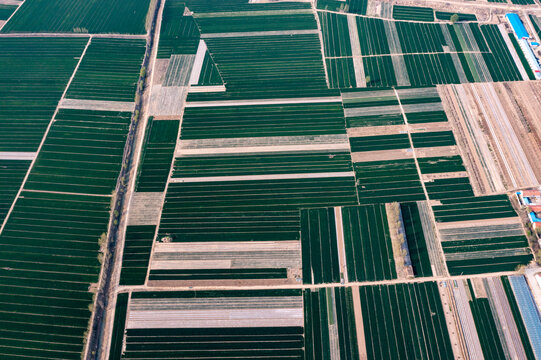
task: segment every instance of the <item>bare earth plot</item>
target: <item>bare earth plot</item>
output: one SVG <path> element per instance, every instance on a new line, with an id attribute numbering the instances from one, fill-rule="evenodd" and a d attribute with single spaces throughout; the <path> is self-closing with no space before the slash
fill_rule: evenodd
<path id="1" fill-rule="evenodd" d="M 534 109 L 540 106 L 539 92 L 541 88 L 534 82 L 504 83 L 442 86 L 440 90 L 445 106 L 456 136 L 476 194 L 487 194 L 539 185 L 541 174 L 541 165 L 538 159 L 538 150 L 541 143 L 541 117 Z"/>

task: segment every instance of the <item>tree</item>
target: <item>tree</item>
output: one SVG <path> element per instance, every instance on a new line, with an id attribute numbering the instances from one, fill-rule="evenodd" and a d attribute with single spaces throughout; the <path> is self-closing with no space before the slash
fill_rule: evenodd
<path id="1" fill-rule="evenodd" d="M 365 78 L 365 82 L 366 84 L 370 84 L 371 80 L 371 78 L 368 74 Z"/>
<path id="2" fill-rule="evenodd" d="M 459 21 L 459 15 L 457 14 L 453 14 L 450 18 L 450 22 L 453 24 L 458 21 Z"/>

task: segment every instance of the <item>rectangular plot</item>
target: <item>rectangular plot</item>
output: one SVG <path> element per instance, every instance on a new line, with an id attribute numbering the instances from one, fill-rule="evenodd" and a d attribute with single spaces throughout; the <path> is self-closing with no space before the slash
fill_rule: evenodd
<path id="1" fill-rule="evenodd" d="M 438 292 L 437 283 L 433 282 L 423 283 L 369 286 L 359 288 L 367 350 L 368 359 L 403 358 L 410 356 L 417 358 L 454 358 L 448 331 L 445 321 L 444 311 Z"/>
<path id="2" fill-rule="evenodd" d="M 145 192 L 159 192 L 164 191 L 165 187 L 170 171 L 176 145 L 178 134 L 179 120 L 173 120 L 169 121 L 163 120 L 157 121 L 149 117 L 149 127 L 143 147 L 141 158 L 141 163 L 137 174 L 136 191 Z"/>
<path id="3" fill-rule="evenodd" d="M 308 207 L 318 207 L 353 204 L 357 201 L 353 177 L 347 178 L 296 179 L 286 180 L 272 180 L 188 183 L 173 183 L 169 185 L 161 221 L 160 236 L 170 236 L 175 241 L 204 241 L 283 240 L 294 240 L 299 238 L 300 223 L 299 208 Z"/>
<path id="4" fill-rule="evenodd" d="M 120 278 L 119 285 L 144 285 L 150 258 L 150 257 L 156 226 L 152 225 L 144 225 L 140 226 L 128 226 L 126 230 Z"/>
<path id="5" fill-rule="evenodd" d="M 383 36 L 385 33 L 384 21 L 380 19 L 370 18 L 356 17 L 357 28 L 358 32 L 358 37 L 360 40 L 361 55 L 365 56 L 368 55 L 385 55 L 390 53 L 387 37 Z"/>
<path id="6" fill-rule="evenodd" d="M 457 178 L 437 179 L 424 183 L 430 200 L 438 200 L 460 198 L 466 197 L 470 197 L 474 196 L 473 190 L 467 177 L 461 177 Z"/>
<path id="7" fill-rule="evenodd" d="M 133 1 L 128 4 L 121 0 L 108 1 L 104 0 L 80 1 L 62 0 L 53 2 L 45 0 L 32 0 L 24 2 L 11 20 L 3 27 L 2 32 L 30 32 L 63 33 L 80 32 L 93 34 L 98 33 L 145 34 L 145 22 L 150 4 L 150 0 L 141 0 Z M 105 13 L 109 16 L 98 16 Z"/>
<path id="8" fill-rule="evenodd" d="M 93 38 L 89 46 L 74 78 L 66 94 L 66 98 L 77 99 L 119 101 L 125 101 L 130 102 L 134 100 L 138 80 L 145 50 L 145 41 L 137 39 L 107 39 Z"/>
<path id="9" fill-rule="evenodd" d="M 427 21 L 434 21 L 434 11 L 432 8 L 412 6 L 405 6 L 393 5 L 393 13 L 392 15 L 393 19 L 402 20 Z"/>
<path id="10" fill-rule="evenodd" d="M 177 359 L 187 358 L 198 359 L 206 359 L 218 356 L 232 356 L 236 357 L 243 356 L 249 358 L 263 358 L 271 356 L 280 356 L 286 358 L 303 359 L 303 330 L 302 326 L 291 327 L 287 326 L 273 326 L 261 327 L 256 325 L 244 328 L 236 327 L 208 328 L 167 328 L 145 329 L 127 329 L 126 350 L 123 357 L 127 359 L 140 358 L 153 358 L 158 354 Z M 187 344 L 186 339 L 190 339 Z"/>
<path id="11" fill-rule="evenodd" d="M 495 195 L 493 196 L 485 196 L 454 199 L 449 199 L 442 201 L 443 205 L 435 206 L 433 208 L 437 222 L 445 222 L 467 220 L 478 220 L 496 218 L 515 217 L 516 215 L 506 195 Z"/>
<path id="12" fill-rule="evenodd" d="M 425 198 L 418 174 L 413 159 L 403 159 L 405 160 L 382 161 L 372 162 L 354 163 L 358 188 L 359 200 L 361 204 L 366 203 L 383 203 L 396 201 L 401 202 L 424 200 Z"/>
<path id="13" fill-rule="evenodd" d="M 303 282 L 308 284 L 335 283 L 340 282 L 340 275 L 338 246 L 335 223 L 334 208 L 327 208 L 325 209 L 319 209 L 301 210 L 301 234 L 302 252 Z"/>
<path id="14" fill-rule="evenodd" d="M 355 60 L 351 58 L 338 58 L 334 59 L 326 59 L 326 66 L 329 78 L 329 87 L 337 89 L 349 88 L 353 88 L 357 86 L 354 63 Z"/>
<path id="15" fill-rule="evenodd" d="M 347 16 L 333 13 L 323 12 L 319 12 L 318 14 L 320 21 L 322 30 L 324 53 L 325 57 L 343 57 L 352 55 L 349 33 Z"/>
<path id="16" fill-rule="evenodd" d="M 25 151 L 32 152 L 36 151 L 40 143 L 69 79 L 88 40 L 87 38 L 0 38 L 0 45 L 2 51 L 0 55 L 1 81 L 0 90 L 0 151 Z M 25 104 L 22 112 L 21 104 Z"/>
<path id="17" fill-rule="evenodd" d="M 286 174 L 318 173 L 329 172 L 343 172 L 352 171 L 351 158 L 349 152 L 330 151 L 328 152 L 313 152 L 262 154 L 230 155 L 219 155 L 203 157 L 188 156 L 175 159 L 173 178 L 182 177 L 223 176 Z"/>
<path id="18" fill-rule="evenodd" d="M 131 113 L 61 109 L 58 113 L 32 169 L 25 185 L 25 189 L 109 195 L 115 188 L 122 161 L 126 139 L 131 118 Z"/>
<path id="19" fill-rule="evenodd" d="M 161 23 L 157 57 L 160 59 L 167 59 L 174 54 L 195 54 L 199 43 L 200 33 L 196 23 L 192 16 L 184 16 L 185 6 L 185 1 L 169 0 L 165 2 Z"/>
<path id="20" fill-rule="evenodd" d="M 428 277 L 432 276 L 432 270 L 427 246 L 420 216 L 418 207 L 416 203 L 402 203 L 400 205 L 405 232 L 406 237 L 413 269 L 416 277 Z"/>
<path id="21" fill-rule="evenodd" d="M 389 87 L 397 85 L 397 81 L 395 75 L 393 62 L 390 56 L 376 56 L 372 57 L 364 57 L 363 60 L 364 71 L 367 77 L 367 87 Z"/>
<path id="22" fill-rule="evenodd" d="M 409 139 L 407 134 L 394 134 L 390 135 L 371 136 L 355 137 L 350 137 L 351 150 L 352 152 L 375 151 L 385 150 L 400 149 L 405 149 L 410 148 L 410 144 Z"/>
<path id="23" fill-rule="evenodd" d="M 419 166 L 422 174 L 448 173 L 449 172 L 461 172 L 466 171 L 461 156 L 448 156 L 446 157 L 432 157 L 422 158 L 418 159 Z"/>
<path id="24" fill-rule="evenodd" d="M 91 284 L 97 282 L 101 266 L 98 260 L 99 244 L 100 235 L 106 232 L 109 219 L 109 198 L 103 197 L 40 193 L 26 191 L 21 194 L 0 237 L 2 247 L 0 284 L 2 288 L 10 287 L 10 294 L 22 288 L 21 295 L 3 304 L 4 314 L 0 322 L 3 331 L 10 331 L 21 344 L 20 348 L 7 348 L 3 350 L 6 356 L 14 355 L 33 357 L 38 353 L 58 358 L 77 356 L 83 351 L 83 341 L 91 314 L 87 308 L 93 302 L 92 295 L 88 290 Z M 46 342 L 35 342 L 35 335 L 48 337 Z M 67 346 L 65 339 L 66 334 L 72 339 Z M 32 327 L 32 332 L 28 333 L 28 327 Z"/>
<path id="25" fill-rule="evenodd" d="M 302 103 L 300 104 L 265 105 L 241 106 L 208 107 L 202 108 L 187 108 L 184 115 L 181 134 L 182 139 L 251 137 L 312 135 L 345 133 L 345 122 L 341 103 Z"/>
<path id="26" fill-rule="evenodd" d="M 346 251 L 346 262 L 348 273 L 348 279 L 352 281 L 370 281 L 394 279 L 397 277 L 394 262 L 391 240 L 389 232 L 386 213 L 384 205 L 371 205 L 367 206 L 346 207 L 342 208 L 342 215 L 344 236 L 344 240 Z"/>

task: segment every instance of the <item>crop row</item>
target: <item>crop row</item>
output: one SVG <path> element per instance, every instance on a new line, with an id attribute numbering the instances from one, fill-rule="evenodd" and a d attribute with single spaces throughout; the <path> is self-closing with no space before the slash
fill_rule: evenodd
<path id="1" fill-rule="evenodd" d="M 392 134 L 390 135 L 367 136 L 363 137 L 351 137 L 350 139 L 351 151 L 354 152 L 375 151 L 397 149 L 406 149 L 411 147 L 409 139 L 407 134 Z"/>

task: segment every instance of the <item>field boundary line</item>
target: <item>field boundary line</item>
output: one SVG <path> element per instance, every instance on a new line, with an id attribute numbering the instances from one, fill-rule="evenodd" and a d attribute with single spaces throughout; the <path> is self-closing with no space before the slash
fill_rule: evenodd
<path id="1" fill-rule="evenodd" d="M 435 216 L 430 203 L 430 199 L 424 182 L 423 183 L 423 178 L 416 153 L 416 149 L 413 142 L 409 124 L 407 118 L 406 114 L 397 91 L 396 88 L 393 87 L 394 92 L 399 104 L 400 109 L 405 123 L 409 141 L 412 151 L 413 158 L 418 174 L 419 178 L 427 203 L 429 210 L 431 221 L 435 229 L 436 240 L 438 248 L 442 257 L 445 271 L 449 274 L 447 266 L 446 258 L 442 248 L 441 243 L 439 232 L 436 225 Z"/>
<path id="2" fill-rule="evenodd" d="M 102 197 L 111 198 L 112 194 L 97 194 L 81 193 L 73 192 L 53 191 L 43 190 L 27 189 L 23 189 L 24 192 L 46 193 L 57 194 L 73 195 L 88 196 Z"/>
<path id="3" fill-rule="evenodd" d="M 50 129 L 55 121 L 55 118 L 58 112 L 60 103 L 64 98 L 76 74 L 81 63 L 92 40 L 92 37 L 90 36 L 85 47 L 84 48 L 76 65 L 71 76 L 68 81 L 62 94 L 58 102 L 54 112 L 51 118 L 36 152 L 36 155 L 32 161 L 17 193 L 10 207 L 0 228 L 0 233 L 1 235 L 6 225 L 24 187 L 31 171 L 33 167 L 41 149 L 44 144 Z"/>
<path id="4" fill-rule="evenodd" d="M 315 19 L 317 28 L 319 43 L 320 41 L 320 49 L 325 75 L 326 80 L 327 88 L 330 88 L 330 85 L 328 71 L 326 63 L 325 50 L 323 38 L 323 32 L 320 21 L 319 16 L 317 12 L 316 5 L 316 1 L 311 1 L 311 10 Z"/>
<path id="5" fill-rule="evenodd" d="M 209 182 L 219 182 L 242 181 L 278 180 L 287 179 L 321 178 L 350 177 L 354 177 L 354 171 L 348 172 L 334 172 L 312 173 L 303 173 L 281 174 L 246 175 L 230 176 L 220 176 L 196 177 L 170 178 L 168 182 L 171 183 L 186 183 Z"/>
<path id="6" fill-rule="evenodd" d="M 341 103 L 342 99 L 341 96 L 329 96 L 327 97 L 315 97 L 283 98 L 257 99 L 249 100 L 240 100 L 204 101 L 186 102 L 185 108 L 217 107 L 238 106 L 272 105 L 291 104 L 323 103 Z"/>
<path id="7" fill-rule="evenodd" d="M 268 31 L 263 31 L 241 32 L 217 33 L 211 33 L 201 34 L 201 40 L 212 38 L 223 38 L 246 37 L 271 36 L 280 36 L 303 35 L 314 35 L 319 33 L 318 29 L 308 29 L 302 30 L 290 30 Z"/>
<path id="8" fill-rule="evenodd" d="M 402 279 L 396 279 L 372 281 L 357 281 L 345 283 L 303 284 L 277 284 L 233 285 L 194 285 L 193 282 L 186 285 L 164 286 L 150 286 L 146 285 L 132 286 L 118 286 L 118 293 L 131 291 L 142 292 L 179 291 L 225 290 L 251 290 L 274 289 L 311 289 L 334 288 L 340 287 L 344 288 L 360 286 L 373 286 L 420 283 L 435 282 L 443 282 L 441 281 L 451 282 L 455 280 L 464 280 L 478 278 L 482 279 L 488 276 L 496 277 L 505 276 L 517 275 L 516 271 L 501 272 L 465 275 L 423 277 Z"/>
<path id="9" fill-rule="evenodd" d="M 78 33 L 40 33 L 31 33 L 20 32 L 16 33 L 0 33 L 0 38 L 5 37 L 3 38 L 34 37 L 63 37 L 67 38 L 74 37 L 105 38 L 120 39 L 146 39 L 147 35 L 119 34 L 100 34 Z"/>

